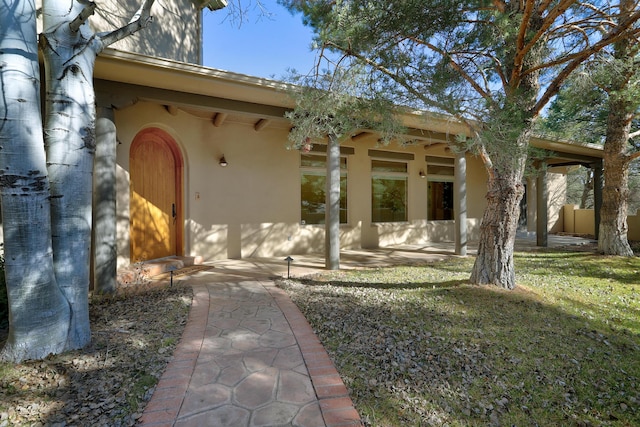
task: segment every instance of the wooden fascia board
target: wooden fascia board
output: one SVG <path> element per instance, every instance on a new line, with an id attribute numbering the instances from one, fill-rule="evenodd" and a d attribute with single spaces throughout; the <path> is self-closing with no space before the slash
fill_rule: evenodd
<path id="1" fill-rule="evenodd" d="M 137 54 L 108 49 L 97 58 L 94 76 L 97 79 L 189 93 L 212 96 L 234 100 L 292 108 L 295 104 L 289 93 L 295 86 L 282 82 L 214 69 L 197 65 L 184 63 L 161 58 L 149 57 Z"/>
<path id="2" fill-rule="evenodd" d="M 535 137 L 530 140 L 531 146 L 544 149 L 552 152 L 556 154 L 556 157 L 565 158 L 573 160 L 586 160 L 593 161 L 604 157 L 603 147 L 592 144 L 580 144 L 572 142 L 554 141 Z"/>
<path id="3" fill-rule="evenodd" d="M 199 109 L 213 112 L 238 113 L 252 115 L 262 118 L 268 117 L 273 118 L 284 119 L 284 114 L 290 109 L 281 107 L 235 100 L 211 96 L 143 86 L 125 83 L 101 80 L 95 80 L 94 84 L 97 92 L 127 94 L 127 96 L 137 100 L 143 100 L 163 104 L 170 104 L 176 107 L 182 107 Z"/>

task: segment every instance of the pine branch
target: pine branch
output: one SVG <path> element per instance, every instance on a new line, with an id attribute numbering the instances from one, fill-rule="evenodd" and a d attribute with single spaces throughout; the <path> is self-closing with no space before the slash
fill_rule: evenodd
<path id="1" fill-rule="evenodd" d="M 640 130 L 633 132 L 629 134 L 629 139 L 636 138 L 634 137 L 640 136 Z"/>
<path id="2" fill-rule="evenodd" d="M 494 100 L 490 93 L 482 88 L 453 58 L 451 54 L 441 49 L 429 42 L 418 39 L 414 37 L 408 36 L 407 39 L 419 44 L 421 44 L 442 56 L 444 58 L 448 59 L 449 65 L 459 73 L 462 78 L 468 82 L 479 95 L 491 103 L 493 103 Z"/>
<path id="3" fill-rule="evenodd" d="M 532 50 L 536 43 L 544 37 L 551 26 L 559 16 L 560 16 L 576 1 L 572 0 L 566 0 L 562 1 L 552 9 L 544 19 L 542 25 L 536 32 L 529 42 L 525 46 L 524 39 L 528 26 L 528 22 L 531 18 L 533 5 L 529 6 L 534 1 L 528 0 L 518 38 L 518 47 L 514 63 L 514 67 L 511 80 L 514 83 L 523 77 L 522 68 L 525 56 Z M 542 13 L 542 10 L 537 13 Z M 526 17 L 527 22 L 524 21 Z"/>
<path id="4" fill-rule="evenodd" d="M 537 114 L 559 90 L 562 84 L 577 67 L 585 61 L 585 59 L 600 51 L 611 44 L 625 37 L 636 36 L 638 30 L 632 29 L 633 24 L 640 20 L 640 11 L 637 11 L 628 17 L 617 27 L 598 42 L 587 48 L 578 54 L 574 55 L 573 58 L 548 86 L 546 91 L 536 104 L 532 110 L 533 114 Z M 526 72 L 532 72 L 531 69 Z"/>

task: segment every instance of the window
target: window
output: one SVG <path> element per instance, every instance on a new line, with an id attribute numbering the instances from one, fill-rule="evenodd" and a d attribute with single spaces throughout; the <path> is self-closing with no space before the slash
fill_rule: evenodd
<path id="1" fill-rule="evenodd" d="M 325 197 L 326 175 L 326 156 L 322 155 L 308 154 L 301 154 L 301 222 L 308 224 L 324 224 L 325 220 Z M 346 157 L 340 157 L 340 164 L 341 173 L 340 184 L 340 223 L 347 223 L 347 168 Z"/>
<path id="2" fill-rule="evenodd" d="M 454 186 L 453 182 L 454 178 L 454 159 L 431 156 L 426 156 L 427 166 L 428 190 L 428 209 L 427 220 L 450 220 L 454 219 L 454 203 L 453 190 Z"/>
<path id="3" fill-rule="evenodd" d="M 406 162 L 372 159 L 372 222 L 390 222 L 407 221 L 407 186 L 408 178 Z"/>

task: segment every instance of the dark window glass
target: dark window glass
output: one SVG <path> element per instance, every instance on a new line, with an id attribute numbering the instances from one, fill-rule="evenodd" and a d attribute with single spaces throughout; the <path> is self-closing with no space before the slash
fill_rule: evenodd
<path id="1" fill-rule="evenodd" d="M 372 222 L 390 222 L 407 221 L 407 177 L 390 177 L 374 176 L 372 179 Z"/>
<path id="2" fill-rule="evenodd" d="M 428 184 L 428 220 L 450 220 L 454 219 L 453 186 L 453 182 L 444 182 L 430 181 Z"/>
<path id="3" fill-rule="evenodd" d="M 314 155 L 301 155 L 301 162 L 302 169 L 301 176 L 301 221 L 307 224 L 324 224 L 325 220 L 325 197 L 326 175 L 326 157 Z M 340 161 L 342 171 L 340 181 L 340 223 L 347 223 L 347 187 L 346 164 L 346 158 L 341 158 Z"/>

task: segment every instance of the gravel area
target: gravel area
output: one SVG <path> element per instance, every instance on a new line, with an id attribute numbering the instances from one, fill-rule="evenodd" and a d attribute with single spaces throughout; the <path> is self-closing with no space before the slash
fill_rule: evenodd
<path id="1" fill-rule="evenodd" d="M 180 285 L 168 286 L 164 284 L 151 289 L 148 285 L 143 291 L 126 290 L 116 296 L 92 297 L 90 311 L 93 338 L 91 344 L 85 349 L 47 358 L 41 361 L 31 361 L 18 365 L 0 364 L 0 426 L 132 426 L 140 416 L 169 360 L 185 326 L 192 297 L 191 287 Z"/>

